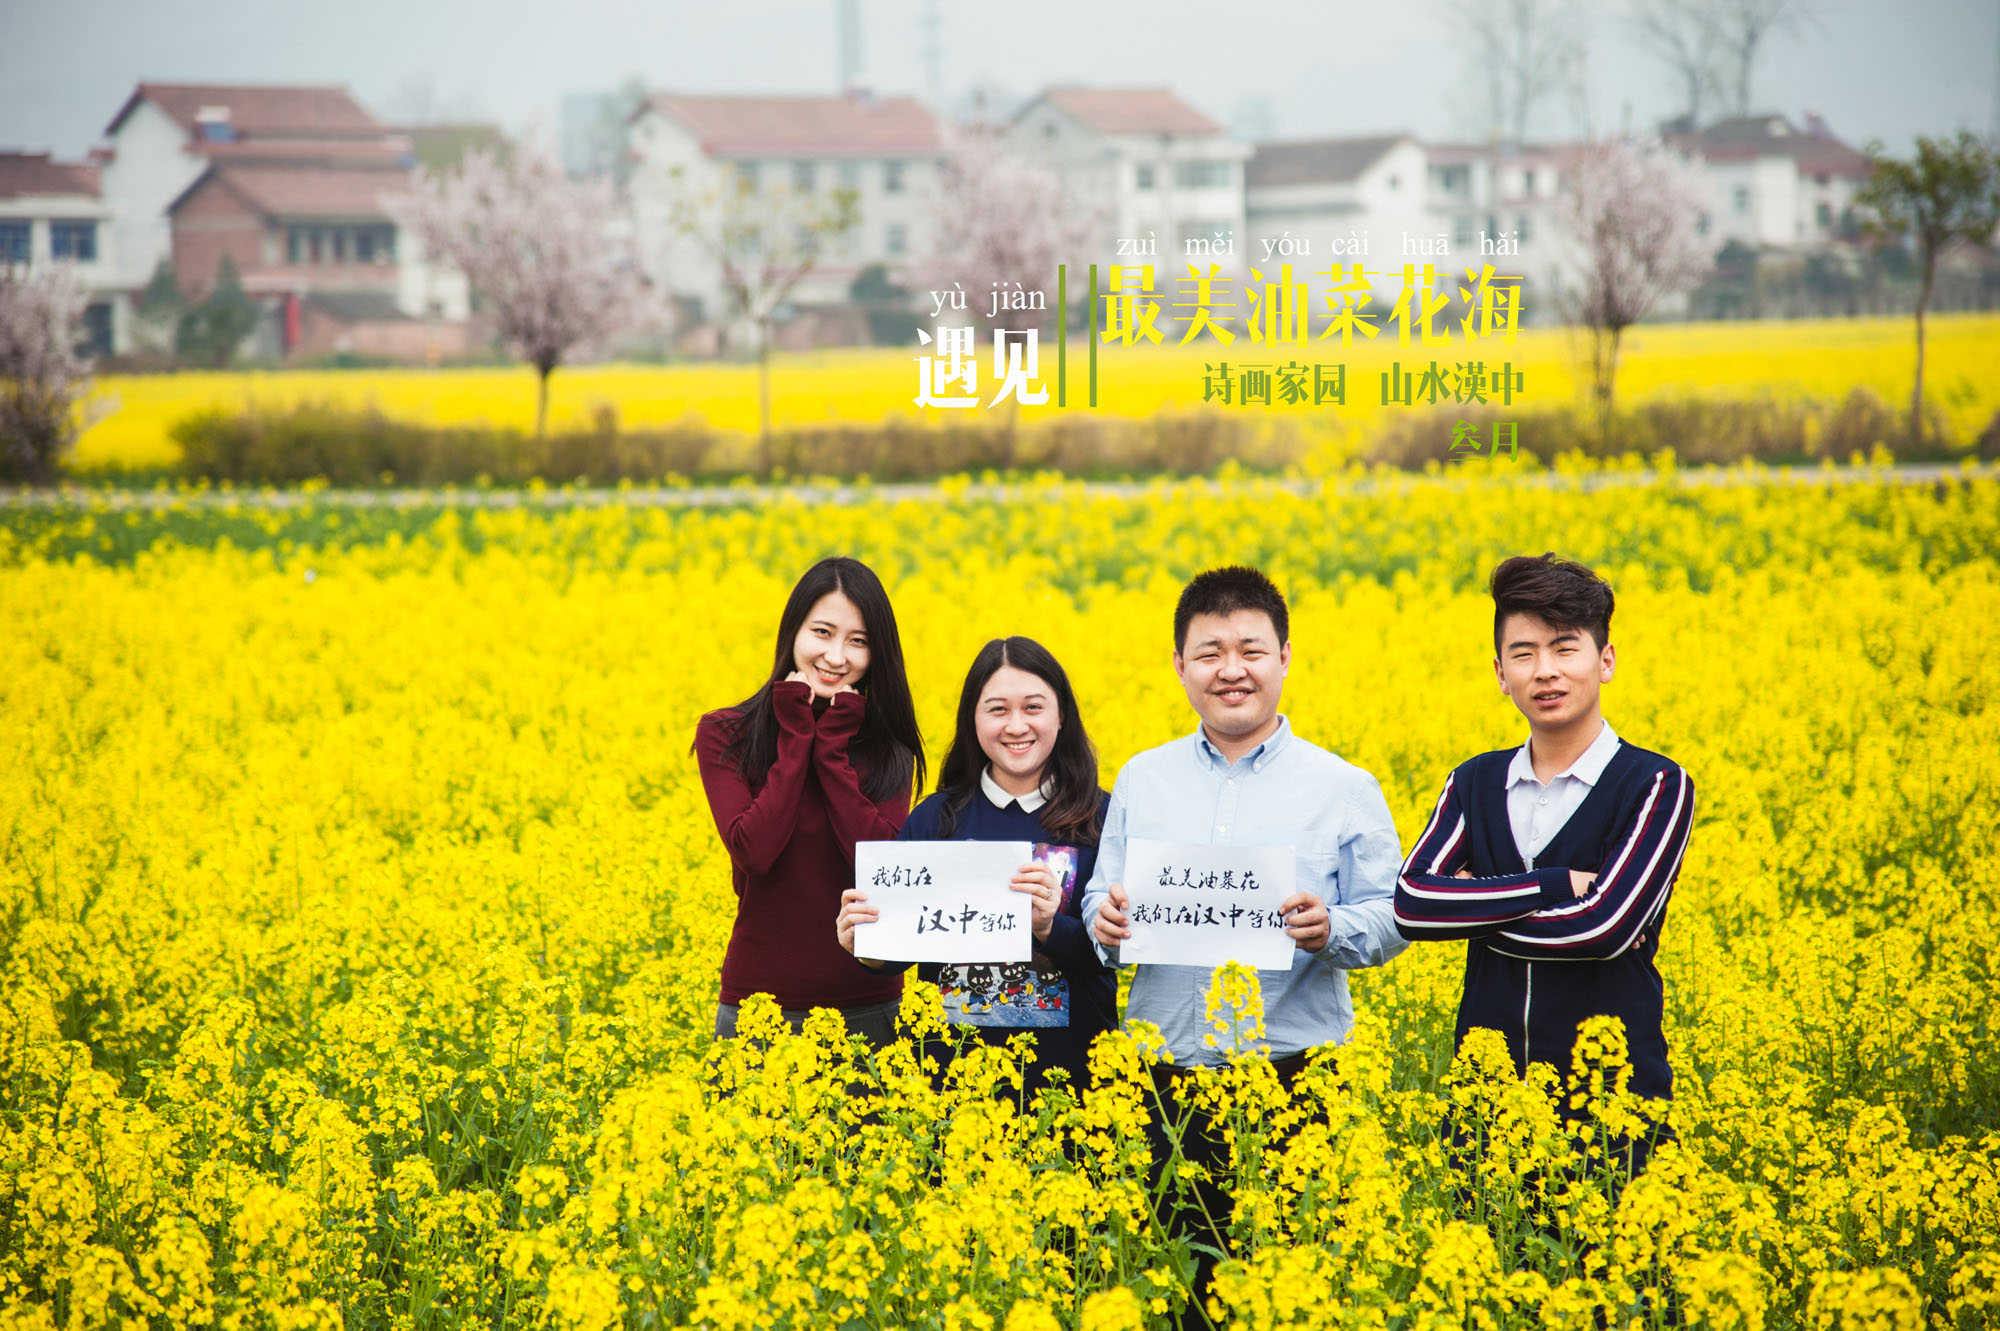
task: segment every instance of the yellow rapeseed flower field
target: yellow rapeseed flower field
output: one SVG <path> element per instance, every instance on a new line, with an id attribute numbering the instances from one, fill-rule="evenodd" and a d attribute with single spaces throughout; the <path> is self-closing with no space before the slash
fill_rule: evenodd
<path id="1" fill-rule="evenodd" d="M 1231 1242 L 1209 1312 L 1230 1327 L 1984 1327 L 2000 1321 L 2000 974 L 2000 478 L 1972 471 L 1935 483 L 1681 485 L 1671 474 L 1595 489 L 1590 474 L 1442 477 L 1352 477 L 1305 495 L 1263 482 L 1162 484 L 1122 497 L 1063 484 L 846 506 L 394 508 L 228 495 L 0 508 L 0 1328 L 64 1327 L 1162 1327 L 1184 1307 L 1191 1252 L 1158 1224 L 1146 1166 L 1147 1033 L 1101 1039 L 1090 1085 L 1022 1102 L 1006 1051 L 965 1056 L 938 1090 L 903 1045 L 869 1055 L 819 1017 L 795 1038 L 753 1003 L 742 1042 L 711 1043 L 717 969 L 736 901 L 688 749 L 698 714 L 750 691 L 793 577 L 829 550 L 870 560 L 894 595 L 934 761 L 964 666 L 989 635 L 1031 633 L 1069 667 L 1109 779 L 1126 757 L 1193 724 L 1168 663 L 1173 598 L 1187 573 L 1225 560 L 1261 563 L 1291 594 L 1295 654 L 1284 707 L 1298 731 L 1378 774 L 1407 841 L 1449 767 L 1474 750 L 1519 742 L 1520 720 L 1492 687 L 1485 571 L 1502 554 L 1560 548 L 1615 581 L 1621 670 L 1605 699 L 1619 733 L 1684 763 L 1703 797 L 1662 945 L 1678 1139 L 1622 1194 L 1558 1126 L 1553 1098 L 1575 1094 L 1605 1130 L 1632 1121 L 1616 1024 L 1582 1031 L 1573 1065 L 1516 1078 L 1496 1037 L 1451 1048 L 1460 949 L 1425 945 L 1355 980 L 1356 1038 L 1286 1093 L 1256 1060 L 1211 1076 L 1206 1092 L 1233 1129 Z M 936 1021 L 935 992 L 911 986 L 905 1019 Z M 1447 1113 L 1484 1146 L 1468 1157 L 1450 1146 Z"/>
<path id="2" fill-rule="evenodd" d="M 171 466 L 179 457 L 169 432 L 174 423 L 203 407 L 281 407 L 304 401 L 377 408 L 391 417 L 432 424 L 485 423 L 531 429 L 536 397 L 532 370 L 517 367 L 427 370 L 191 372 L 166 376 L 106 376 L 74 461 L 80 471 Z M 1904 318 L 1783 322 L 1643 325 L 1629 332 L 1619 384 L 1624 401 L 1693 396 L 1842 399 L 1855 387 L 1869 388 L 1899 410 L 1908 403 L 1914 369 L 1914 325 Z M 1393 331 L 1345 350 L 1334 341 L 1264 353 L 1241 338 L 1224 347 L 1206 335 L 1184 347 L 1101 348 L 1098 410 L 1126 417 L 1201 405 L 1205 366 L 1219 362 L 1344 363 L 1350 380 L 1346 406 L 1336 410 L 1251 406 L 1274 422 L 1291 422 L 1310 438 L 1368 429 L 1396 407 L 1381 406 L 1380 375 L 1395 362 L 1418 372 L 1431 361 L 1484 360 L 1492 371 L 1509 364 L 1523 374 L 1520 403 L 1540 407 L 1574 400 L 1588 364 L 1570 329 L 1524 330 L 1512 347 L 1491 338 L 1436 347 L 1397 347 Z M 551 426 L 582 426 L 607 405 L 626 426 L 664 425 L 693 416 L 720 430 L 757 430 L 756 370 L 751 365 L 703 363 L 653 367 L 617 364 L 558 369 L 552 381 Z M 915 349 L 878 348 L 777 356 L 773 370 L 772 417 L 777 427 L 877 420 L 917 415 Z M 1950 314 L 1932 319 L 1926 393 L 1943 413 L 1953 439 L 1968 443 L 2000 410 L 2000 316 Z M 1040 369 L 1052 395 L 1049 406 L 1022 408 L 1026 420 L 1086 408 L 1088 367 L 1084 344 L 1076 339 L 1068 356 L 1069 408 L 1054 406 L 1055 349 L 1043 348 Z M 956 414 L 934 409 L 924 414 L 934 421 Z M 982 364 L 982 392 L 993 394 Z"/>

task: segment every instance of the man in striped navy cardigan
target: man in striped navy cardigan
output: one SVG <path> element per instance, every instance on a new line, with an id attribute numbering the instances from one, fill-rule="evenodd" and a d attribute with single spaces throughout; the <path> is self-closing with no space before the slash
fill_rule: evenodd
<path id="1" fill-rule="evenodd" d="M 1518 1072 L 1540 1060 L 1567 1074 L 1579 1024 L 1590 1015 L 1615 1015 L 1625 1022 L 1632 1066 L 1630 1089 L 1639 1096 L 1670 1098 L 1671 1074 L 1662 1026 L 1663 988 L 1654 960 L 1665 910 L 1686 846 L 1693 816 L 1693 782 L 1673 760 L 1620 741 L 1601 716 L 1599 690 L 1616 668 L 1609 632 L 1611 588 L 1587 568 L 1546 555 L 1507 559 L 1494 570 L 1496 672 L 1502 689 L 1529 720 L 1530 738 L 1520 749 L 1478 754 L 1451 772 L 1425 831 L 1403 865 L 1393 898 L 1397 929 L 1407 939 L 1468 939 L 1464 991 L 1455 1027 L 1459 1043 L 1473 1027 L 1496 1028 L 1506 1039 Z"/>

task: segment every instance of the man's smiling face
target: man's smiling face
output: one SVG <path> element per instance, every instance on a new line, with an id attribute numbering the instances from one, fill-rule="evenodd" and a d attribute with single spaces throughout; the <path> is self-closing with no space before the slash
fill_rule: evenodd
<path id="1" fill-rule="evenodd" d="M 1231 741 L 1259 738 L 1274 722 L 1289 661 L 1289 644 L 1279 642 L 1271 616 L 1262 610 L 1244 609 L 1225 616 L 1200 613 L 1191 619 L 1181 650 L 1175 653 L 1175 667 L 1190 700 L 1212 740 Z"/>

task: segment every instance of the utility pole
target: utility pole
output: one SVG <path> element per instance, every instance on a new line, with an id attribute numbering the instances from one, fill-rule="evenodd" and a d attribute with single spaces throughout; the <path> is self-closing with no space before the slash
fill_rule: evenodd
<path id="1" fill-rule="evenodd" d="M 934 108 L 941 108 L 943 96 L 942 76 L 941 13 L 940 0 L 924 0 L 921 17 L 923 32 L 923 49 L 929 100 Z"/>
<path id="2" fill-rule="evenodd" d="M 839 0 L 837 41 L 839 90 L 843 95 L 859 91 L 862 66 L 861 33 L 859 0 Z"/>

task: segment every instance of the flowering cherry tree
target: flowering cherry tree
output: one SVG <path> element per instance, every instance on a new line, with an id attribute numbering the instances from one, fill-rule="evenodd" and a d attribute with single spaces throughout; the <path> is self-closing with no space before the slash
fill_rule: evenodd
<path id="1" fill-rule="evenodd" d="M 42 483 L 53 480 L 58 459 L 72 444 L 81 422 L 79 406 L 89 386 L 89 364 L 75 349 L 77 328 L 86 304 L 85 295 L 68 263 L 29 268 L 24 265 L 0 264 L 0 478 Z"/>
<path id="2" fill-rule="evenodd" d="M 1095 249 L 1096 218 L 1075 206 L 1053 171 L 1017 153 L 988 131 L 957 132 L 947 140 L 939 191 L 931 201 L 931 246 L 915 268 L 917 284 L 937 290 L 958 284 L 966 291 L 968 307 L 985 315 L 993 291 L 1048 289 L 1054 285 L 1057 263 L 1087 261 Z M 1000 308 L 989 321 L 992 327 L 1018 331 L 1042 326 L 1046 310 Z"/>
<path id="3" fill-rule="evenodd" d="M 1620 140 L 1591 141 L 1577 150 L 1565 166 L 1566 186 L 1557 209 L 1560 222 L 1581 249 L 1582 282 L 1566 301 L 1570 318 L 1591 331 L 1594 390 L 1601 409 L 1608 413 L 1612 403 L 1623 330 L 1644 317 L 1667 295 L 1692 289 L 1712 266 L 1698 231 L 1702 200 L 1691 174 L 1664 145 Z"/>
<path id="4" fill-rule="evenodd" d="M 554 157 L 538 145 L 523 145 L 504 162 L 487 150 L 469 154 L 455 174 L 424 174 L 402 210 L 427 252 L 462 271 L 496 322 L 498 333 L 538 371 L 537 435 L 546 431 L 549 374 L 566 360 L 654 317 L 654 305 L 630 245 L 606 229 L 619 210 L 609 184 L 569 180 Z"/>

